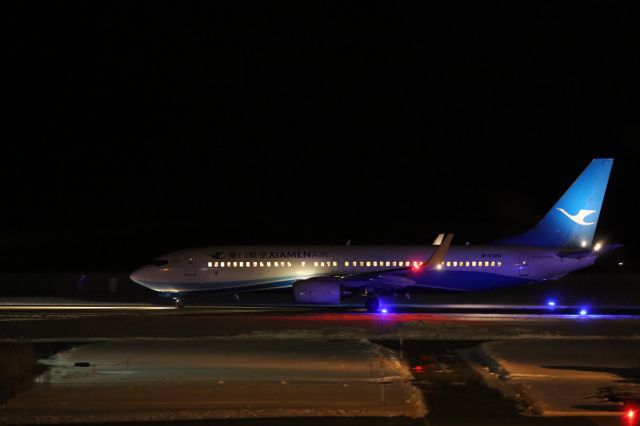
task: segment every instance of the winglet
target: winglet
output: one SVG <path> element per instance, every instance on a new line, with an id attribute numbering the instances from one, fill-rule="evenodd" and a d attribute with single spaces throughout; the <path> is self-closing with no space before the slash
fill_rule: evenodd
<path id="1" fill-rule="evenodd" d="M 441 245 L 444 237 L 445 235 L 444 233 L 440 233 L 436 238 L 432 244 L 432 245 L 437 246 Z"/>
<path id="2" fill-rule="evenodd" d="M 428 268 L 434 269 L 441 265 L 448 250 L 453 238 L 454 234 L 447 234 L 443 241 L 432 255 L 425 265 Z"/>

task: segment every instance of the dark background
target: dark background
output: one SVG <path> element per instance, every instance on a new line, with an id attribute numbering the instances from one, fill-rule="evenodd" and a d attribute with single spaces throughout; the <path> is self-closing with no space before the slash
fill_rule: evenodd
<path id="1" fill-rule="evenodd" d="M 5 133 L 2 146 L 2 220 L 0 224 L 0 269 L 12 272 L 79 271 L 127 271 L 166 251 L 208 244 L 344 244 L 430 243 L 438 232 L 455 232 L 457 243 L 484 243 L 533 227 L 594 156 L 616 158 L 597 236 L 627 245 L 609 261 L 624 259 L 631 269 L 638 254 L 638 180 L 640 128 L 637 14 L 631 3 L 493 4 L 434 6 L 391 2 L 335 3 L 154 2 L 19 3 L 5 7 Z"/>

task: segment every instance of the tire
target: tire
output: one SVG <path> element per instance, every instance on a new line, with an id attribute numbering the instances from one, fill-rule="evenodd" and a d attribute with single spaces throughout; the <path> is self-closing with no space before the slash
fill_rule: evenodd
<path id="1" fill-rule="evenodd" d="M 365 303 L 365 307 L 368 312 L 373 313 L 378 312 L 380 307 L 379 298 L 377 297 L 368 297 Z"/>

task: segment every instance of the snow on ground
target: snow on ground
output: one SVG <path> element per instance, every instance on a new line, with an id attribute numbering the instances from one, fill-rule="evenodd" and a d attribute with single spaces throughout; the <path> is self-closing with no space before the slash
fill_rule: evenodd
<path id="1" fill-rule="evenodd" d="M 392 352 L 368 341 L 328 341 L 312 340 L 278 341 L 221 338 L 217 339 L 157 340 L 121 340 L 78 346 L 44 361 L 51 368 L 39 377 L 33 387 L 6 402 L 0 409 L 0 423 L 45 423 L 141 420 L 303 416 L 391 416 L 424 417 L 426 410 L 420 391 L 410 383 L 412 376 L 407 366 L 398 360 Z"/>
<path id="2" fill-rule="evenodd" d="M 557 339 L 551 340 L 529 339 L 491 342 L 481 345 L 482 355 L 495 373 L 510 385 L 520 400 L 532 413 L 547 416 L 577 416 L 620 415 L 621 405 L 602 398 L 602 390 L 638 380 L 635 376 L 640 366 L 640 341 L 632 339 Z"/>

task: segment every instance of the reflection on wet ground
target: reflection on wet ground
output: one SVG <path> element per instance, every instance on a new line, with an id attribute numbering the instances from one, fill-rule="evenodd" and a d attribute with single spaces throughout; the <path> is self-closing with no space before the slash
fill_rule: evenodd
<path id="1" fill-rule="evenodd" d="M 327 416 L 394 416 L 421 417 L 426 414 L 420 391 L 412 385 L 410 369 L 389 350 L 367 341 L 327 341 L 232 339 L 135 340 L 112 341 L 71 347 L 39 362 L 48 366 L 48 370 L 37 377 L 32 387 L 8 400 L 0 412 L 0 419 L 10 423 L 39 422 L 71 422 L 252 417 Z"/>

